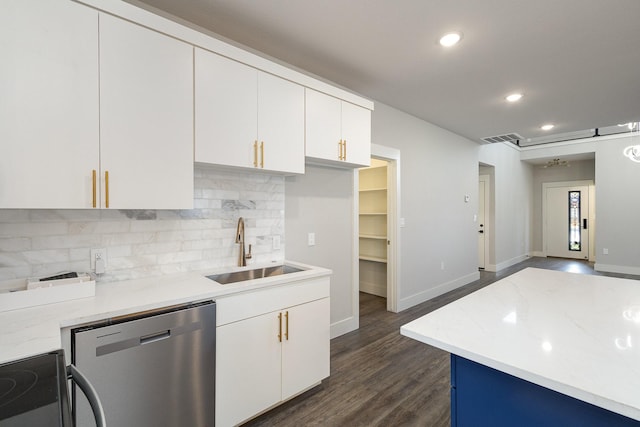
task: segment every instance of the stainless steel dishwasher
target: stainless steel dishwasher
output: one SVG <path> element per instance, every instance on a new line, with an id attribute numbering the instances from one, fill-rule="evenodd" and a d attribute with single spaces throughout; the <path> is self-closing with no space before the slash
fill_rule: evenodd
<path id="1" fill-rule="evenodd" d="M 216 308 L 213 300 L 201 303 L 183 305 L 110 319 L 72 330 L 72 363 L 78 367 L 93 385 L 103 404 L 107 427 L 150 426 L 193 426 L 210 427 L 215 425 L 215 344 Z M 73 391 L 73 411 L 77 427 L 94 426 L 93 415 L 88 402 L 82 394 Z"/>

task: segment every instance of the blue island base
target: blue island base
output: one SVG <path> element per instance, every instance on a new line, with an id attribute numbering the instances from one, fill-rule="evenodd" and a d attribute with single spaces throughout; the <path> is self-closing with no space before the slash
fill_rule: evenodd
<path id="1" fill-rule="evenodd" d="M 486 366 L 452 354 L 451 359 L 451 427 L 530 427 L 550 426 L 567 427 L 640 427 L 640 422 L 513 376 Z"/>

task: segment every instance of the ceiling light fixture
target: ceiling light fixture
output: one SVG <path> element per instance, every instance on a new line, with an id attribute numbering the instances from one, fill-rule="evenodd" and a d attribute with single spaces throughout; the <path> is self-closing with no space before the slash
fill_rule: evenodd
<path id="1" fill-rule="evenodd" d="M 442 36 L 439 40 L 439 44 L 443 46 L 444 47 L 450 47 L 455 45 L 461 41 L 462 37 L 462 33 L 460 32 L 455 31 L 453 32 L 449 32 Z"/>
<path id="2" fill-rule="evenodd" d="M 546 131 L 550 130 L 554 128 L 554 125 L 552 124 L 546 124 L 542 126 L 541 125 L 541 129 L 545 131 Z"/>
<path id="3" fill-rule="evenodd" d="M 570 166 L 569 162 L 565 160 L 561 160 L 558 158 L 554 158 L 553 160 L 549 160 L 546 164 L 542 166 L 544 168 L 559 167 L 570 167 Z"/>
<path id="4" fill-rule="evenodd" d="M 519 101 L 523 96 L 523 94 L 521 93 L 514 93 L 505 97 L 506 100 L 511 103 Z"/>

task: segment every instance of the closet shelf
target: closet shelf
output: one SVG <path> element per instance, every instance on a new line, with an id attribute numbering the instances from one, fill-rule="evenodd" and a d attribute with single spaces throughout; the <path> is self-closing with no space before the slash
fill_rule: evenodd
<path id="1" fill-rule="evenodd" d="M 377 188 L 363 188 L 359 189 L 359 192 L 383 192 L 387 191 L 387 188 L 385 187 L 381 187 Z"/>
<path id="2" fill-rule="evenodd" d="M 370 215 L 368 216 L 375 215 L 379 216 L 382 215 L 387 215 L 387 213 L 385 212 L 360 212 L 359 215 L 361 216 L 365 216 Z"/>
<path id="3" fill-rule="evenodd" d="M 376 262 L 381 263 L 387 263 L 387 259 L 385 258 L 371 256 L 361 255 L 359 257 L 360 260 Z"/>
<path id="4" fill-rule="evenodd" d="M 362 238 L 367 239 L 386 240 L 388 236 L 384 235 L 380 235 L 364 234 L 360 234 L 359 237 Z"/>

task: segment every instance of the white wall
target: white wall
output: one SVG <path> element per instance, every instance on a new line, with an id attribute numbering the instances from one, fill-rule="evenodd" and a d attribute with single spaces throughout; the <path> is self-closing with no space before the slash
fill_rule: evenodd
<path id="1" fill-rule="evenodd" d="M 372 143 L 400 150 L 402 158 L 401 172 L 402 198 L 398 216 L 404 218 L 406 226 L 401 231 L 399 254 L 399 265 L 401 281 L 398 285 L 398 310 L 403 310 L 479 278 L 477 262 L 477 226 L 472 217 L 477 213 L 478 175 L 478 144 L 422 120 L 377 102 L 372 117 Z M 470 195 L 470 202 L 465 204 L 464 195 Z"/>
<path id="2" fill-rule="evenodd" d="M 354 253 L 353 241 L 356 228 L 352 221 L 354 209 L 353 188 L 354 171 L 320 166 L 307 165 L 305 175 L 287 177 L 285 184 L 286 199 L 285 204 L 285 230 L 287 253 L 287 259 L 332 269 L 331 284 L 331 336 L 334 337 L 358 328 L 358 312 L 353 293 L 354 275 L 352 264 Z M 315 246 L 309 246 L 307 238 L 310 232 L 315 233 Z"/>
<path id="3" fill-rule="evenodd" d="M 528 258 L 531 251 L 531 247 L 533 200 L 533 169 L 532 165 L 520 161 L 520 150 L 511 144 L 494 143 L 480 146 L 479 153 L 479 162 L 495 167 L 492 186 L 492 198 L 494 205 L 494 222 L 493 243 L 495 251 L 495 266 L 490 267 L 495 272 Z"/>
<path id="4" fill-rule="evenodd" d="M 623 155 L 624 148 L 633 145 L 640 145 L 640 136 L 636 135 L 632 137 L 617 138 L 599 142 L 596 149 L 596 247 L 596 263 L 595 268 L 598 270 L 640 275 L 640 197 L 638 193 L 638 183 L 640 183 L 640 163 L 633 162 Z M 603 247 L 608 249 L 608 255 L 603 254 Z"/>

